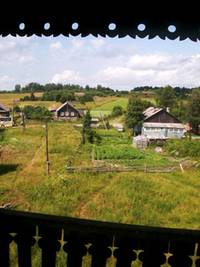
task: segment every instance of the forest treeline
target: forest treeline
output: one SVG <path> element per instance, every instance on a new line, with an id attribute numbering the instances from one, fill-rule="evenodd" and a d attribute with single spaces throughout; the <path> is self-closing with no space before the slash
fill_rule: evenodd
<path id="1" fill-rule="evenodd" d="M 94 96 L 114 96 L 112 95 L 119 96 L 126 95 L 132 92 L 138 92 L 155 93 L 164 88 L 165 86 L 161 87 L 155 86 L 143 86 L 135 87 L 129 90 L 115 90 L 109 87 L 107 87 L 100 85 L 95 86 L 97 87 L 92 87 L 88 85 L 84 86 L 81 86 L 77 84 L 62 84 L 48 83 L 43 85 L 39 83 L 33 82 L 32 82 L 24 86 L 19 85 L 21 84 L 16 84 L 13 90 L 6 91 L 2 91 L 0 92 L 11 93 L 15 92 L 18 93 L 31 93 L 40 92 L 47 93 L 48 97 L 50 92 L 54 94 L 57 94 L 54 92 L 58 92 L 64 91 L 70 93 L 79 92 L 83 92 L 89 95 Z M 184 98 L 191 94 L 192 90 L 197 88 L 177 87 L 179 86 L 173 87 L 169 86 L 174 90 L 176 96 L 179 97 Z"/>

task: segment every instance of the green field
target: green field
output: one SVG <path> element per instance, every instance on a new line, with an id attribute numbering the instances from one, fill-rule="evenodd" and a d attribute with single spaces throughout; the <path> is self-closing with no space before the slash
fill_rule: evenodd
<path id="1" fill-rule="evenodd" d="M 0 205 L 10 202 L 15 209 L 45 213 L 118 222 L 158 226 L 199 229 L 200 213 L 199 199 L 200 181 L 200 170 L 189 169 L 184 172 L 178 171 L 174 173 L 157 173 L 134 172 L 119 173 L 115 172 L 101 173 L 66 173 L 65 166 L 71 162 L 72 166 L 94 166 L 91 157 L 91 145 L 82 146 L 80 130 L 75 129 L 73 123 L 59 123 L 51 122 L 49 128 L 50 176 L 45 175 L 45 148 L 44 127 L 40 124 L 28 125 L 24 133 L 22 128 L 12 128 L 4 130 L 1 134 L 0 149 Z M 109 162 L 122 159 L 112 159 L 112 149 L 109 150 L 108 144 L 115 149 L 113 156 L 118 147 L 122 146 L 117 152 L 120 158 L 121 153 L 127 153 L 127 163 L 122 160 L 121 164 L 130 164 L 137 160 L 137 164 L 144 164 L 145 160 L 161 166 L 165 164 L 171 163 L 171 159 L 164 155 L 156 155 L 152 150 L 148 150 L 149 158 L 140 157 L 142 152 L 131 149 L 131 142 L 126 134 L 122 135 L 113 130 L 109 131 L 99 130 L 102 137 L 102 143 L 98 148 L 110 153 L 109 159 L 101 159 Z M 136 155 L 135 160 L 131 156 Z M 129 152 L 133 154 L 129 157 Z"/>
<path id="2" fill-rule="evenodd" d="M 110 100 L 110 101 L 92 109 L 91 111 L 91 115 L 95 117 L 98 117 L 110 115 L 114 106 L 120 106 L 124 109 L 122 110 L 126 110 L 128 102 L 128 98 L 122 97 L 118 98 L 119 99 L 115 98 Z"/>

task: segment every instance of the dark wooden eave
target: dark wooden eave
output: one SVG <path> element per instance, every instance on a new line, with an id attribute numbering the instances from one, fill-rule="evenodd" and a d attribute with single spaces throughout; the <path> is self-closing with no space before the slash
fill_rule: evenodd
<path id="1" fill-rule="evenodd" d="M 178 121 L 175 123 L 182 123 L 180 120 L 170 113 L 165 110 L 166 109 L 161 109 L 161 110 L 155 113 L 150 116 L 145 118 L 144 121 L 145 122 L 150 122 L 148 121 L 155 117 L 159 115 L 159 114 L 165 112 L 163 113 L 167 113 L 170 117 L 174 118 L 174 120 Z"/>
<path id="2" fill-rule="evenodd" d="M 65 6 L 56 1 L 48 2 L 44 7 L 32 1 L 28 1 L 27 3 L 22 5 L 18 2 L 16 7 L 8 3 L 5 8 L 1 5 L 0 26 L 0 33 L 3 36 L 10 34 L 14 36 L 18 35 L 23 36 L 25 35 L 30 36 L 34 34 L 41 36 L 43 35 L 48 36 L 52 35 L 57 36 L 61 34 L 65 36 L 71 35 L 75 36 L 79 35 L 83 37 L 90 35 L 97 36 L 122 37 L 129 36 L 133 38 L 137 36 L 142 38 L 147 37 L 150 39 L 158 36 L 163 39 L 167 38 L 172 39 L 180 38 L 180 40 L 189 39 L 196 41 L 200 39 L 200 22 L 199 9 L 196 2 L 191 1 L 184 3 L 183 1 L 179 2 L 161 1 L 158 3 L 151 1 L 116 1 L 108 7 L 109 1 L 106 3 L 97 0 L 90 3 L 86 1 L 77 2 L 75 1 L 65 1 Z M 116 30 L 109 30 L 108 26 L 111 22 L 116 24 Z M 139 24 L 145 24 L 146 28 L 143 32 L 137 29 Z M 176 31 L 172 33 L 167 30 L 170 25 L 176 26 Z M 75 22 L 79 24 L 78 29 L 73 30 L 71 25 Z M 20 22 L 25 24 L 25 29 L 20 31 L 19 27 Z M 44 23 L 50 23 L 51 27 L 47 30 L 44 29 Z M 11 13 L 12 10 L 16 11 Z"/>

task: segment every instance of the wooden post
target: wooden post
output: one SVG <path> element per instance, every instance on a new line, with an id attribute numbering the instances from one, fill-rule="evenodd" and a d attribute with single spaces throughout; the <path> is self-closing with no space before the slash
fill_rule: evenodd
<path id="1" fill-rule="evenodd" d="M 189 134 L 189 141 L 192 141 L 192 134 L 190 129 Z"/>
<path id="2" fill-rule="evenodd" d="M 183 167 L 181 163 L 179 163 L 180 168 L 182 173 L 184 173 L 184 171 Z"/>
<path id="3" fill-rule="evenodd" d="M 23 112 L 21 112 L 22 120 L 23 133 L 25 130 L 25 126 L 26 128 L 25 121 L 25 116 Z"/>
<path id="4" fill-rule="evenodd" d="M 92 149 L 91 156 L 92 162 L 94 165 L 95 155 L 94 146 L 93 144 Z"/>
<path id="5" fill-rule="evenodd" d="M 45 122 L 45 136 L 46 150 L 46 174 L 49 175 L 50 169 L 49 155 L 48 144 L 48 124 L 46 120 Z"/>
<path id="6" fill-rule="evenodd" d="M 144 167 L 144 172 L 147 173 L 147 164 L 145 162 Z"/>

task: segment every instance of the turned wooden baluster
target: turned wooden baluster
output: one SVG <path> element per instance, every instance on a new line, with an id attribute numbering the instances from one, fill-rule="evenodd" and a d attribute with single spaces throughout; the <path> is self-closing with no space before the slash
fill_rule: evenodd
<path id="1" fill-rule="evenodd" d="M 17 243 L 18 257 L 18 263 L 19 267 L 30 267 L 32 266 L 31 261 L 31 248 L 34 244 L 35 243 L 35 239 L 28 233 L 18 233 L 14 238 L 15 242 Z"/>
<path id="2" fill-rule="evenodd" d="M 56 265 L 56 252 L 59 251 L 61 245 L 59 241 L 61 235 L 60 233 L 58 234 L 56 230 L 55 233 L 53 229 L 45 229 L 45 231 L 40 233 L 40 229 L 39 231 L 39 235 L 42 237 L 38 242 L 39 246 L 42 250 L 42 267 L 55 267 Z M 61 228 L 60 231 L 61 233 Z"/>
<path id="3" fill-rule="evenodd" d="M 0 266 L 4 267 L 8 267 L 10 266 L 9 259 L 9 246 L 13 239 L 12 236 L 7 233 L 0 233 Z"/>
<path id="4" fill-rule="evenodd" d="M 137 244 L 135 240 L 130 238 L 124 238 L 126 237 L 121 238 L 115 237 L 115 247 L 117 247 L 114 252 L 114 256 L 115 256 L 117 260 L 116 267 L 131 267 L 131 264 L 137 257 L 136 253 L 132 250 L 135 249 L 137 249 L 136 244 Z"/>
<path id="5" fill-rule="evenodd" d="M 83 256 L 87 254 L 87 249 L 85 245 L 85 241 L 80 237 L 78 233 L 71 233 L 67 235 L 65 235 L 65 241 L 67 241 L 67 242 L 63 247 L 64 251 L 67 253 L 67 267 L 81 267 L 82 265 L 82 260 Z"/>
<path id="6" fill-rule="evenodd" d="M 186 241 L 181 240 L 177 241 L 173 241 L 172 239 L 170 246 L 170 251 L 173 255 L 169 260 L 170 265 L 177 267 L 191 267 L 192 265 L 192 259 L 188 256 L 190 256 L 194 255 L 195 241 L 188 240 Z"/>
<path id="7" fill-rule="evenodd" d="M 141 240 L 141 246 L 142 246 L 144 251 L 140 257 L 143 263 L 143 267 L 159 267 L 163 264 L 164 264 L 166 260 L 166 256 L 164 254 L 168 249 L 168 240 L 151 239 L 147 239 L 142 242 Z"/>
<path id="8" fill-rule="evenodd" d="M 105 267 L 107 259 L 110 257 L 112 253 L 110 248 L 107 248 L 112 245 L 112 237 L 110 240 L 107 236 L 103 235 L 95 235 L 91 238 L 91 242 L 92 244 L 89 248 L 89 252 L 92 256 L 92 262 L 91 267 Z"/>

